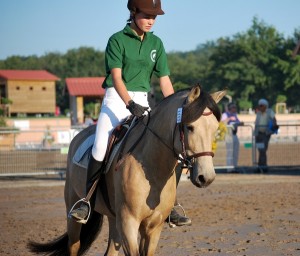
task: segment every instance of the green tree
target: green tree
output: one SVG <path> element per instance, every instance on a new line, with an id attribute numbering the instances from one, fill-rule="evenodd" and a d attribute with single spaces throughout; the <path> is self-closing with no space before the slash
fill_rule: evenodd
<path id="1" fill-rule="evenodd" d="M 198 45 L 194 51 L 168 53 L 168 60 L 171 73 L 171 80 L 176 90 L 192 86 L 197 83 L 201 84 L 206 91 L 215 91 L 228 87 L 228 93 L 243 111 L 256 105 L 258 99 L 264 97 L 270 100 L 270 104 L 274 104 L 278 94 L 287 96 L 286 102 L 289 107 L 300 110 L 299 100 L 300 96 L 300 54 L 292 58 L 292 53 L 300 38 L 300 29 L 296 29 L 293 35 L 285 39 L 283 35 L 277 32 L 275 28 L 266 24 L 254 17 L 250 28 L 245 32 L 236 34 L 231 37 L 224 37 Z M 45 69 L 62 79 L 57 84 L 57 103 L 63 111 L 69 108 L 69 96 L 66 89 L 65 78 L 70 77 L 82 77 L 105 76 L 105 53 L 89 47 L 81 47 L 77 49 L 71 49 L 64 54 L 58 53 L 48 53 L 40 57 L 34 55 L 26 57 L 20 56 L 12 56 L 0 62 L 0 69 Z M 157 78 L 153 77 L 152 83 L 157 100 L 162 99 Z"/>
<path id="2" fill-rule="evenodd" d="M 241 102 L 240 107 L 244 108 L 250 104 L 255 105 L 258 99 L 262 97 L 267 97 L 270 101 L 275 100 L 278 94 L 284 94 L 287 88 L 286 84 L 294 88 L 299 86 L 299 81 L 295 78 L 292 82 L 288 83 L 287 76 L 288 72 L 294 72 L 300 66 L 294 67 L 291 64 L 291 58 L 288 54 L 286 41 L 282 35 L 278 33 L 274 27 L 268 26 L 263 22 L 258 21 L 258 19 L 254 17 L 252 26 L 245 34 L 237 34 L 232 38 L 221 38 L 217 41 L 217 45 L 214 54 L 210 57 L 213 62 L 212 70 L 217 70 L 211 73 L 211 81 L 213 81 L 219 86 L 228 86 L 233 97 L 236 101 Z"/>

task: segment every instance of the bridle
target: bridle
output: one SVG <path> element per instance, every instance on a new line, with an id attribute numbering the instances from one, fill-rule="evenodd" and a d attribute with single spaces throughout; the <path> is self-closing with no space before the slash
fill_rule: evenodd
<path id="1" fill-rule="evenodd" d="M 188 155 L 186 151 L 185 140 L 184 124 L 181 122 L 178 124 L 179 128 L 180 140 L 182 148 L 182 153 L 178 155 L 177 154 L 177 158 L 181 163 L 181 168 L 186 168 L 189 170 L 191 170 L 195 159 L 203 156 L 209 156 L 214 157 L 214 153 L 211 151 L 206 151 L 197 153 L 190 155 Z M 204 116 L 208 116 L 214 113 L 211 111 L 201 114 Z M 175 156 L 176 154 L 174 150 Z"/>
<path id="2" fill-rule="evenodd" d="M 185 125 L 181 122 L 182 108 L 178 108 L 177 115 L 177 122 L 174 129 L 173 136 L 173 147 L 169 146 L 156 132 L 151 129 L 148 125 L 150 121 L 150 116 L 151 112 L 148 111 L 148 119 L 147 124 L 142 123 L 145 127 L 144 131 L 140 137 L 141 138 L 144 134 L 146 130 L 149 130 L 154 136 L 158 138 L 159 141 L 172 151 L 174 152 L 174 154 L 175 158 L 179 160 L 181 163 L 181 168 L 186 168 L 191 171 L 195 160 L 197 158 L 205 156 L 209 156 L 214 157 L 214 153 L 211 151 L 207 151 L 196 153 L 192 155 L 188 155 L 185 143 L 185 137 L 184 133 Z M 178 153 L 176 153 L 175 148 L 175 139 L 176 127 L 178 126 L 182 152 Z M 202 114 L 204 116 L 208 116 L 214 113 L 210 111 Z M 139 140 L 138 140 L 136 144 L 132 147 L 130 151 L 132 151 L 134 147 L 135 147 Z"/>

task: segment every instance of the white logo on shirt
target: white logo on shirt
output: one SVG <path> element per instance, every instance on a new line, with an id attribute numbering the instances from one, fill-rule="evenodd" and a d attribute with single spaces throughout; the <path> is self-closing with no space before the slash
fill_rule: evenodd
<path id="1" fill-rule="evenodd" d="M 156 53 L 157 51 L 156 50 L 152 50 L 150 54 L 150 59 L 151 57 L 152 62 L 155 62 L 156 58 Z"/>

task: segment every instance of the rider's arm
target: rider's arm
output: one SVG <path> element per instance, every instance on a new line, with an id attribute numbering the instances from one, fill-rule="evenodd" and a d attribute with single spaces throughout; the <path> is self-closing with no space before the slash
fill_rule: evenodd
<path id="1" fill-rule="evenodd" d="M 174 93 L 174 90 L 170 79 L 169 76 L 164 76 L 159 78 L 160 86 L 162 92 L 164 96 L 165 97 L 166 97 Z"/>
<path id="2" fill-rule="evenodd" d="M 128 105 L 128 104 L 131 99 L 130 95 L 129 95 L 126 87 L 122 79 L 122 72 L 121 68 L 113 68 L 111 71 L 112 78 L 114 87 L 121 98 L 124 102 L 127 107 Z"/>

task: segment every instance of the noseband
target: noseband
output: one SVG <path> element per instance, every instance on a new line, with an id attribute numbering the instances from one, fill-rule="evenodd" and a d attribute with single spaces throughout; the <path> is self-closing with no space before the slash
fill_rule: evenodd
<path id="1" fill-rule="evenodd" d="M 179 121 L 179 126 L 180 140 L 182 147 L 182 153 L 177 156 L 178 160 L 181 162 L 182 166 L 182 168 L 188 168 L 188 170 L 191 170 L 194 162 L 196 158 L 204 156 L 209 156 L 214 157 L 214 153 L 211 151 L 207 151 L 196 153 L 192 155 L 187 155 L 185 143 L 184 128 L 184 124 L 182 124 L 181 119 L 182 118 L 177 115 L 177 125 Z M 201 114 L 204 116 L 208 116 L 214 113 L 211 111 Z M 179 114 L 179 116 L 182 112 L 182 110 L 177 109 L 179 113 L 181 111 Z M 176 152 L 175 155 L 177 155 Z"/>

